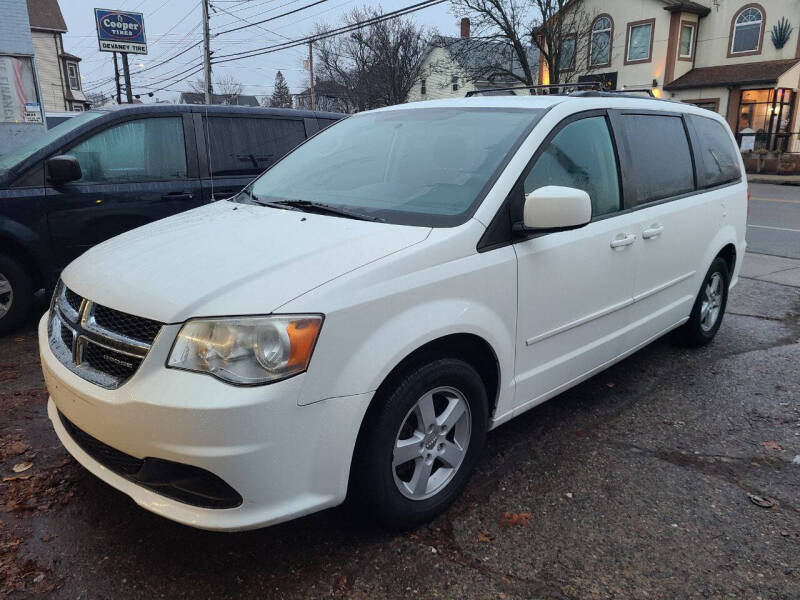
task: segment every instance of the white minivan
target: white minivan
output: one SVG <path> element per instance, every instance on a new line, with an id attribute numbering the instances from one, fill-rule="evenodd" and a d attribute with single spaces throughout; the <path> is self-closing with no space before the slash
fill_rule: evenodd
<path id="1" fill-rule="evenodd" d="M 339 122 L 305 142 L 235 196 L 128 232 L 89 250 L 66 268 L 39 330 L 41 359 L 49 393 L 48 414 L 63 445 L 84 467 L 149 510 L 190 526 L 218 530 L 255 528 L 294 518 L 353 499 L 388 526 L 411 527 L 441 513 L 463 490 L 485 444 L 486 432 L 582 381 L 675 328 L 693 346 L 711 342 L 721 324 L 729 289 L 736 283 L 745 247 L 747 188 L 740 155 L 725 120 L 713 113 L 680 103 L 586 92 L 561 96 L 494 96 L 414 103 L 363 113 Z"/>

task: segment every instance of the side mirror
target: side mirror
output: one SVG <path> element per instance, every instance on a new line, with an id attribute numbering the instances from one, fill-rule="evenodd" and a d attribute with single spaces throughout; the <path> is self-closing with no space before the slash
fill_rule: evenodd
<path id="1" fill-rule="evenodd" d="M 46 162 L 48 180 L 52 183 L 57 184 L 62 184 L 72 181 L 79 180 L 82 176 L 82 171 L 79 162 L 74 156 L 68 155 L 61 155 L 50 158 Z"/>
<path id="2" fill-rule="evenodd" d="M 559 186 L 546 186 L 529 193 L 525 198 L 523 218 L 525 230 L 564 230 L 582 227 L 590 222 L 592 213 L 591 200 L 589 195 L 585 191 L 574 188 Z"/>

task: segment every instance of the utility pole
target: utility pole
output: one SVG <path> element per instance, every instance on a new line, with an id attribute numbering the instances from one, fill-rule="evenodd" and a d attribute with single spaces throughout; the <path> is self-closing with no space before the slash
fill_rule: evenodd
<path id="1" fill-rule="evenodd" d="M 117 52 L 113 52 L 113 57 L 115 78 L 116 94 L 116 98 L 117 104 L 122 104 L 121 95 L 121 87 L 119 77 L 119 68 L 117 58 Z"/>
<path id="2" fill-rule="evenodd" d="M 315 86 L 314 77 L 313 54 L 313 41 L 309 41 L 309 52 L 308 63 L 309 67 L 310 87 L 309 86 L 310 94 L 310 101 L 311 111 L 315 110 Z"/>
<path id="3" fill-rule="evenodd" d="M 121 52 L 122 57 L 123 71 L 126 90 L 126 99 L 128 104 L 133 104 L 133 98 L 128 59 L 128 52 Z"/>
<path id="4" fill-rule="evenodd" d="M 202 0 L 203 22 L 203 61 L 204 83 L 203 87 L 204 91 L 204 97 L 205 104 L 210 105 L 212 102 L 211 61 L 210 39 L 209 16 L 209 0 Z"/>

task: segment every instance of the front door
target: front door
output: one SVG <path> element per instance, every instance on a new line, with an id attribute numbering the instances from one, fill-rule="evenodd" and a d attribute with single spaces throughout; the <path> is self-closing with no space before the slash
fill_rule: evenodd
<path id="1" fill-rule="evenodd" d="M 192 147 L 188 159 L 183 120 L 180 115 L 129 120 L 115 124 L 86 138 L 63 152 L 78 159 L 82 172 L 82 179 L 62 185 L 47 187 L 45 203 L 49 229 L 57 262 L 64 266 L 93 245 L 141 225 L 199 206 L 203 200 Z"/>
<path id="2" fill-rule="evenodd" d="M 606 115 L 601 112 L 584 115 L 566 122 L 544 143 L 522 185 L 516 200 L 521 207 L 525 195 L 548 184 L 584 189 L 592 199 L 592 222 L 584 227 L 570 231 L 541 234 L 515 244 L 518 260 L 518 306 L 515 403 L 519 412 L 545 400 L 624 352 L 625 332 L 630 320 L 638 239 L 636 232 L 637 216 L 621 212 L 620 182 L 615 149 Z"/>

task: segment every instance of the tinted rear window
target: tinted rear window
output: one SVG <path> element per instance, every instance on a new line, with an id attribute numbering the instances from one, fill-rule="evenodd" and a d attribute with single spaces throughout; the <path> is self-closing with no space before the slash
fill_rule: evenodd
<path id="1" fill-rule="evenodd" d="M 694 191 L 694 175 L 689 145 L 682 119 L 678 116 L 639 114 L 624 114 L 620 117 L 632 163 L 626 171 L 626 200 L 630 207 Z"/>
<path id="2" fill-rule="evenodd" d="M 317 120 L 319 124 L 320 129 L 323 129 L 332 125 L 340 120 L 341 119 L 339 119 L 318 118 Z"/>
<path id="3" fill-rule="evenodd" d="M 208 117 L 209 135 L 208 140 L 211 171 L 215 176 L 234 175 L 255 175 L 261 173 L 305 139 L 305 127 L 301 120 L 266 118 L 217 117 Z"/>
<path id="4" fill-rule="evenodd" d="M 691 115 L 690 118 L 697 134 L 697 146 L 695 150 L 697 157 L 698 183 L 701 188 L 705 188 L 723 184 L 738 180 L 741 178 L 738 150 L 734 145 L 728 132 L 722 124 L 715 120 L 705 117 Z"/>

